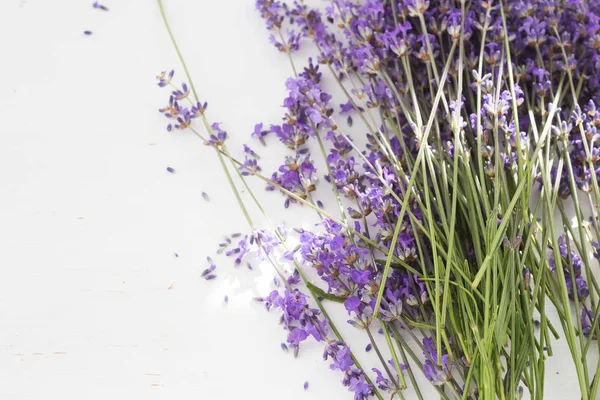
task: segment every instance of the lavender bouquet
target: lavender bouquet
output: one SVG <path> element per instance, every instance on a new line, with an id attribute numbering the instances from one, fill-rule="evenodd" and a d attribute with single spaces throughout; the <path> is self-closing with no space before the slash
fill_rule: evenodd
<path id="1" fill-rule="evenodd" d="M 168 130 L 190 131 L 214 151 L 248 224 L 249 233 L 228 238 L 219 248 L 239 266 L 256 255 L 271 265 L 281 288 L 258 299 L 279 312 L 288 340 L 283 346 L 298 354 L 304 341 L 314 340 L 323 344 L 323 358 L 342 374 L 342 382 L 357 399 L 425 397 L 418 383 L 426 378 L 442 399 L 491 399 L 544 398 L 545 362 L 559 336 L 568 343 L 579 384 L 574 398 L 595 399 L 600 381 L 596 341 L 600 313 L 599 288 L 593 273 L 600 255 L 599 205 L 600 113 L 594 104 L 600 101 L 600 5 L 597 1 L 531 0 L 522 1 L 330 0 L 324 9 L 310 8 L 301 1 L 256 0 L 257 16 L 263 17 L 274 47 L 290 59 L 290 71 L 282 121 L 259 123 L 239 153 L 229 149 L 230 137 L 219 124 L 211 124 L 169 26 L 161 0 L 157 2 L 188 82 L 174 86 L 172 70 L 160 74 L 157 85 L 170 89 L 168 104 L 159 111 L 169 119 Z M 250 184 L 252 180 L 263 181 L 267 190 L 282 193 L 285 208 L 307 207 L 315 211 L 320 221 L 313 229 L 284 229 L 274 222 Z M 354 345 L 343 338 L 345 329 L 361 330 L 380 364 L 363 366 Z M 275 172 L 264 171 L 259 164 L 276 158 L 282 163 Z M 299 63 L 294 54 L 302 46 L 310 49 L 312 57 Z M 349 316 L 349 328 L 332 323 L 333 314 Z M 235 184 L 240 180 L 253 203 L 245 202 Z M 321 87 L 323 80 L 338 86 L 335 92 L 327 93 Z M 202 274 L 208 280 L 216 278 L 214 264 Z M 260 211 L 260 222 L 250 214 L 250 205 Z M 317 199 L 329 196 L 333 199 L 328 207 Z M 258 157 L 256 144 L 266 145 Z"/>

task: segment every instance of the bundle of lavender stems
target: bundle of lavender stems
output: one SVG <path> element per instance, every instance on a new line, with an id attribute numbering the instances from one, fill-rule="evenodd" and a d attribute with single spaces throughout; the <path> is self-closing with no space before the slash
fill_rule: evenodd
<path id="1" fill-rule="evenodd" d="M 300 1 L 256 0 L 257 18 L 263 17 L 273 45 L 291 64 L 282 120 L 258 123 L 243 149 L 231 153 L 226 130 L 209 120 L 205 99 L 200 99 L 174 39 L 161 0 L 157 0 L 168 31 L 180 58 L 187 84 L 173 85 L 173 71 L 162 72 L 157 83 L 170 91 L 168 104 L 160 110 L 169 120 L 168 129 L 193 133 L 214 151 L 248 224 L 248 233 L 223 244 L 222 249 L 237 266 L 256 256 L 270 265 L 283 286 L 260 299 L 270 309 L 280 313 L 287 346 L 297 355 L 306 340 L 321 342 L 325 360 L 356 399 L 427 398 L 417 383 L 427 379 L 441 399 L 519 399 L 526 393 L 531 400 L 545 398 L 546 361 L 559 338 L 567 343 L 578 379 L 571 398 L 596 399 L 600 382 L 597 343 L 600 289 L 594 275 L 600 256 L 599 206 L 600 112 L 594 104 L 600 101 L 600 3 L 594 0 L 354 0 L 329 0 L 324 8 L 310 8 Z M 274 223 L 259 198 L 275 195 L 251 190 L 252 181 L 261 180 L 269 191 L 281 193 L 285 208 L 307 207 L 315 211 L 321 221 L 311 229 L 284 229 Z M 378 365 L 361 364 L 364 344 L 347 343 L 343 336 L 348 329 L 359 330 L 377 355 Z M 263 171 L 260 165 L 263 159 L 277 159 L 283 164 L 275 171 Z M 300 64 L 292 56 L 302 45 L 313 55 Z M 266 222 L 258 226 L 247 209 L 256 206 Z M 335 97 L 320 88 L 324 81 L 339 88 Z M 348 327 L 332 323 L 333 314 L 348 320 Z M 333 196 L 332 207 L 324 206 L 317 198 Z M 249 195 L 242 199 L 237 187 L 241 181 Z M 216 279 L 214 264 L 207 274 Z M 300 244 L 291 247 L 291 236 Z"/>

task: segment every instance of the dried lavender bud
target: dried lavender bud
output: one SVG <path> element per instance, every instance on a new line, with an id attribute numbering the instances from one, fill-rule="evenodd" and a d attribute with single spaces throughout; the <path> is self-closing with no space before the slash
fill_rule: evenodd
<path id="1" fill-rule="evenodd" d="M 179 257 L 178 253 L 174 253 L 174 255 L 177 259 Z"/>
<path id="2" fill-rule="evenodd" d="M 175 169 L 174 169 L 171 167 L 167 167 L 166 170 L 170 173 L 175 173 Z"/>
<path id="3" fill-rule="evenodd" d="M 309 386 L 309 382 L 307 381 L 305 381 L 303 386 L 304 390 L 308 390 Z"/>
<path id="4" fill-rule="evenodd" d="M 233 238 L 238 238 L 242 236 L 242 234 L 238 232 L 239 233 L 234 233 L 230 236 Z"/>
<path id="5" fill-rule="evenodd" d="M 201 276 L 205 278 L 206 280 L 210 280 L 216 278 L 216 275 L 210 275 L 216 268 L 216 266 L 210 256 L 209 257 L 208 255 L 207 260 L 210 265 L 209 268 L 208 268 L 203 271 Z"/>
<path id="6" fill-rule="evenodd" d="M 351 116 L 348 116 L 347 119 L 347 123 L 349 127 L 352 127 L 353 125 L 353 120 Z"/>
<path id="7" fill-rule="evenodd" d="M 366 353 L 367 352 L 371 351 L 372 347 L 372 345 L 370 344 L 368 344 L 365 349 Z"/>
<path id="8" fill-rule="evenodd" d="M 88 30 L 85 30 L 83 33 L 86 35 L 92 35 L 92 31 Z"/>
<path id="9" fill-rule="evenodd" d="M 108 11 L 108 8 L 105 6 L 101 4 L 99 4 L 96 0 L 93 4 L 93 8 L 99 9 L 104 11 Z"/>
<path id="10" fill-rule="evenodd" d="M 363 217 L 363 214 L 356 210 L 350 207 L 349 206 L 347 210 L 352 219 L 359 219 Z"/>
<path id="11" fill-rule="evenodd" d="M 244 151 L 245 153 L 252 157 L 256 159 L 260 159 L 260 156 L 253 150 L 248 146 L 245 144 L 243 145 Z"/>
<path id="12" fill-rule="evenodd" d="M 202 192 L 202 196 L 205 201 L 209 202 L 210 200 L 210 198 L 206 192 Z"/>
<path id="13" fill-rule="evenodd" d="M 281 343 L 280 346 L 283 351 L 288 351 L 288 348 L 286 344 L 285 343 Z"/>
<path id="14" fill-rule="evenodd" d="M 226 305 L 229 301 L 229 299 L 227 295 L 225 295 L 224 298 L 224 303 L 226 303 Z"/>
<path id="15" fill-rule="evenodd" d="M 201 276 L 204 277 L 208 276 L 211 272 L 215 270 L 216 266 L 213 264 L 208 268 L 203 271 Z"/>

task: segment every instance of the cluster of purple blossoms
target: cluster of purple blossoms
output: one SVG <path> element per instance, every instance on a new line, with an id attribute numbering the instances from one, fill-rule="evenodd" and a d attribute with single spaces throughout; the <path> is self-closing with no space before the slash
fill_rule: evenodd
<path id="1" fill-rule="evenodd" d="M 330 118 L 333 113 L 333 109 L 329 106 L 330 95 L 322 91 L 317 83 L 312 80 L 302 75 L 296 79 L 292 78 L 287 80 L 286 85 L 288 92 L 288 96 L 284 101 L 283 105 L 287 111 L 283 119 L 284 122 L 280 125 L 271 125 L 270 132 L 274 133 L 281 142 L 289 148 L 293 150 L 298 150 L 301 146 L 305 144 L 308 138 L 315 136 L 317 128 L 333 128 L 333 120 Z"/>
<path id="2" fill-rule="evenodd" d="M 596 107 L 594 101 L 590 100 L 584 107 L 583 113 L 580 107 L 576 105 L 571 113 L 565 112 L 562 113 L 564 118 L 559 126 L 553 126 L 553 132 L 557 141 L 565 146 L 565 150 L 569 152 L 572 166 L 572 171 L 577 189 L 587 193 L 592 191 L 594 185 L 592 181 L 595 178 L 599 183 L 600 165 L 600 135 L 598 132 L 600 125 L 599 114 L 597 115 Z M 568 169 L 564 168 L 561 178 L 560 185 L 565 197 L 571 194 L 569 173 Z"/>
<path id="3" fill-rule="evenodd" d="M 373 316 L 377 292 L 381 284 L 381 273 L 382 265 L 375 261 L 367 248 L 356 238 L 349 236 L 341 226 L 329 220 L 325 220 L 320 224 L 326 229 L 323 233 L 303 232 L 300 237 L 301 247 L 297 250 L 298 259 L 305 265 L 313 268 L 327 285 L 327 292 L 343 300 L 346 309 L 354 318 L 348 322 L 353 326 L 364 328 L 368 326 Z M 380 308 L 381 320 L 390 322 L 402 320 L 403 316 L 415 321 L 424 321 L 428 316 L 421 313 L 425 310 L 430 310 L 429 297 L 425 284 L 415 275 L 403 270 L 394 269 L 386 282 L 386 287 Z M 409 248 L 412 257 L 412 238 L 406 233 L 402 233 L 399 247 L 406 253 Z"/>
<path id="4" fill-rule="evenodd" d="M 261 15 L 261 17 L 265 20 L 267 29 L 277 33 L 277 36 L 273 33 L 269 35 L 269 41 L 281 52 L 288 52 L 288 53 L 299 50 L 300 45 L 300 40 L 303 35 L 292 29 L 288 30 L 287 35 L 287 40 L 283 37 L 282 30 L 283 26 L 286 20 L 286 16 L 292 15 L 286 3 L 270 0 L 256 0 L 256 8 Z"/>
<path id="5" fill-rule="evenodd" d="M 167 124 L 167 130 L 170 131 L 174 128 L 180 130 L 184 130 L 190 127 L 193 120 L 201 117 L 205 112 L 207 108 L 207 103 L 196 102 L 195 105 L 189 98 L 190 90 L 186 83 L 182 83 L 181 88 L 174 88 L 171 94 L 167 105 L 158 111 L 166 117 L 174 122 Z M 163 71 L 157 78 L 159 87 L 164 87 L 170 85 L 174 74 L 173 71 Z M 181 105 L 181 101 L 187 101 L 188 106 Z"/>
<path id="6" fill-rule="evenodd" d="M 334 146 L 327 158 L 327 162 L 332 173 L 330 177 L 328 174 L 325 178 L 331 184 L 331 179 L 341 193 L 348 199 L 355 199 L 360 197 L 363 186 L 358 180 L 363 178 L 357 170 L 356 160 L 352 157 L 344 157 L 350 150 L 344 146 L 345 142 L 334 137 L 330 140 L 334 142 Z M 368 215 L 368 212 L 363 215 Z"/>
<path id="7" fill-rule="evenodd" d="M 250 254 L 255 254 L 261 260 L 272 254 L 275 249 L 279 246 L 279 240 L 275 234 L 271 231 L 266 229 L 255 229 L 251 234 L 243 236 L 238 242 L 237 246 L 233 247 L 226 251 L 225 255 L 229 257 L 235 257 L 234 265 L 236 266 L 240 265 L 245 258 Z M 230 247 L 228 245 L 232 242 L 227 238 L 226 242 L 221 244 L 222 248 Z M 279 228 L 280 234 L 283 232 L 281 228 Z"/>
<path id="8" fill-rule="evenodd" d="M 289 52 L 299 50 L 300 44 L 301 35 L 296 33 L 293 31 L 289 31 L 287 41 L 282 39 L 278 40 L 274 34 L 269 35 L 269 41 L 281 52 Z"/>
<path id="9" fill-rule="evenodd" d="M 315 192 L 317 180 L 316 170 L 309 154 L 304 155 L 297 151 L 295 157 L 287 156 L 284 164 L 280 166 L 278 171 L 272 174 L 271 181 L 291 192 L 295 195 L 303 199 L 307 199 L 311 192 Z M 286 208 L 292 203 L 298 202 L 293 196 L 287 196 L 284 204 Z M 267 190 L 271 191 L 276 190 L 274 186 L 268 184 Z"/>
<path id="10" fill-rule="evenodd" d="M 475 69 L 473 75 L 476 81 L 474 90 L 482 89 L 482 107 L 479 116 L 474 113 L 470 115 L 471 128 L 475 132 L 481 131 L 481 152 L 485 170 L 489 177 L 493 179 L 495 174 L 494 152 L 499 150 L 501 160 L 505 168 L 517 167 L 517 152 L 521 151 L 521 157 L 528 152 L 528 137 L 525 130 L 521 129 L 517 130 L 514 123 L 511 91 L 507 90 L 502 91 L 498 97 L 489 88 L 493 87 L 491 74 L 486 75 L 480 79 Z M 516 84 L 512 91 L 517 95 L 516 102 L 517 106 L 523 104 L 524 93 Z M 495 148 L 496 135 L 500 136 L 504 150 Z M 517 140 L 517 133 L 520 140 Z"/>
<path id="11" fill-rule="evenodd" d="M 297 289 L 285 288 L 283 298 L 277 290 L 273 291 L 265 299 L 266 306 L 269 310 L 273 308 L 282 310 L 281 322 L 289 333 L 287 340 L 297 356 L 299 349 L 299 344 L 310 336 L 319 342 L 326 341 L 328 331 L 327 326 L 328 322 L 327 319 L 319 319 L 320 311 L 309 307 L 307 300 L 307 296 L 303 294 Z"/>
<path id="12" fill-rule="evenodd" d="M 438 351 L 432 338 L 426 338 L 423 339 L 423 343 L 426 353 L 426 360 L 423 366 L 425 375 L 434 385 L 442 385 L 452 379 L 452 373 L 454 365 L 450 360 L 448 353 L 443 353 L 441 357 L 441 365 L 438 364 Z"/>
<path id="13" fill-rule="evenodd" d="M 583 308 L 581 312 L 581 323 L 582 331 L 585 337 L 589 337 L 592 331 L 593 326 L 595 321 L 593 312 L 591 310 Z M 597 325 L 600 325 L 600 320 L 596 320 L 596 328 L 592 337 L 593 339 L 597 339 L 597 329 L 600 329 Z"/>
<path id="14" fill-rule="evenodd" d="M 559 261 L 562 266 L 565 278 L 567 291 L 570 299 L 575 300 L 582 303 L 590 294 L 587 282 L 582 275 L 582 269 L 583 263 L 579 255 L 574 251 L 569 251 L 570 247 L 566 235 L 562 234 L 558 240 L 558 245 L 561 258 Z M 552 272 L 557 273 L 556 266 L 556 261 L 552 251 L 548 261 Z"/>
<path id="15" fill-rule="evenodd" d="M 301 246 L 297 253 L 303 263 L 309 265 L 316 270 L 321 279 L 327 283 L 327 291 L 345 300 L 354 294 L 363 292 L 374 293 L 377 289 L 376 284 L 377 274 L 372 263 L 369 259 L 369 250 L 363 247 L 359 247 L 345 232 L 342 226 L 326 219 L 321 224 L 325 229 L 325 233 L 315 233 L 306 231 L 300 235 Z"/>
<path id="16" fill-rule="evenodd" d="M 212 280 L 216 278 L 217 277 L 213 272 L 216 268 L 216 266 L 214 262 L 211 257 L 207 257 L 207 260 L 210 265 L 209 266 L 209 267 L 202 272 L 201 277 L 205 279 L 206 280 Z"/>
<path id="17" fill-rule="evenodd" d="M 365 400 L 374 394 L 374 388 L 366 381 L 364 372 L 356 367 L 354 361 L 351 356 L 350 349 L 341 341 L 329 341 L 323 354 L 324 360 L 331 360 L 330 368 L 333 370 L 338 370 L 344 373 L 342 384 L 354 393 L 354 400 Z"/>
<path id="18" fill-rule="evenodd" d="M 279 1 L 273 0 L 256 0 L 256 7 L 257 11 L 261 14 L 261 17 L 265 20 L 267 29 L 270 30 L 280 29 L 284 20 L 285 11 L 287 10 L 287 6 L 283 3 Z"/>
<path id="19" fill-rule="evenodd" d="M 382 320 L 391 322 L 400 320 L 404 317 L 412 321 L 426 321 L 432 312 L 428 291 L 424 282 L 420 280 L 418 276 L 403 270 L 395 269 L 386 281 L 386 289 L 382 300 L 380 312 Z"/>
<path id="20" fill-rule="evenodd" d="M 251 148 L 245 144 L 243 146 L 245 155 L 245 159 L 243 164 L 239 168 L 240 173 L 244 176 L 254 175 L 262 170 L 258 164 L 258 160 L 261 157 Z"/>

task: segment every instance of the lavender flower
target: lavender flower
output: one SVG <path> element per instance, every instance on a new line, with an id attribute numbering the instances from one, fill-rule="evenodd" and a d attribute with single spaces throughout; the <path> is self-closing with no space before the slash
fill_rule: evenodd
<path id="1" fill-rule="evenodd" d="M 442 361 L 441 365 L 437 365 L 438 355 L 438 351 L 435 347 L 434 340 L 431 338 L 423 338 L 423 344 L 428 356 L 423 366 L 425 375 L 434 385 L 441 385 L 443 384 L 452 378 L 452 371 L 454 367 L 454 364 L 450 362 L 449 354 L 442 354 L 441 361 Z"/>
<path id="2" fill-rule="evenodd" d="M 561 235 L 558 240 L 559 250 L 562 259 L 560 261 L 563 265 L 563 269 L 565 277 L 567 291 L 570 299 L 574 301 L 575 297 L 573 287 L 573 282 L 576 288 L 577 300 L 582 303 L 589 295 L 589 291 L 587 282 L 581 274 L 583 262 L 579 256 L 573 251 L 568 251 L 567 235 Z M 552 253 L 548 260 L 551 270 L 556 273 L 556 261 Z M 573 273 L 570 272 L 572 268 Z"/>
<path id="3" fill-rule="evenodd" d="M 174 75 L 174 70 L 169 70 L 171 71 L 162 71 L 161 74 L 155 78 L 159 81 L 158 84 L 159 87 L 164 87 L 168 85 L 171 81 Z"/>
<path id="4" fill-rule="evenodd" d="M 211 280 L 216 278 L 216 275 L 212 274 L 212 272 L 216 269 L 216 265 L 213 261 L 211 257 L 207 257 L 207 260 L 210 265 L 209 268 L 206 269 L 202 272 L 201 277 L 202 277 L 206 280 Z"/>
<path id="5" fill-rule="evenodd" d="M 281 26 L 284 19 L 284 8 L 281 2 L 277 1 L 269 0 L 256 0 L 256 8 L 266 22 L 267 29 L 270 30 L 279 29 Z"/>
<path id="6" fill-rule="evenodd" d="M 288 335 L 287 342 L 296 347 L 310 336 L 319 341 L 324 341 L 328 332 L 327 325 L 327 319 L 319 319 L 320 311 L 316 309 L 311 309 L 307 302 L 307 296 L 303 294 L 297 289 L 290 291 L 286 287 L 283 298 L 277 290 L 273 291 L 266 299 L 266 305 L 267 309 L 277 308 L 282 311 L 281 321 L 284 325 L 285 329 L 289 331 Z"/>
<path id="7" fill-rule="evenodd" d="M 285 163 L 279 167 L 279 170 L 272 175 L 271 180 L 287 190 L 304 199 L 308 198 L 309 194 L 315 190 L 317 181 L 316 174 L 316 169 L 310 157 L 310 154 L 304 155 L 297 153 L 295 157 L 288 156 L 285 160 Z M 287 195 L 286 204 L 286 208 L 291 203 L 295 203 L 298 201 L 293 197 Z M 274 186 L 268 185 L 266 190 L 275 190 Z"/>
<path id="8" fill-rule="evenodd" d="M 92 4 L 93 8 L 99 9 L 104 11 L 108 11 L 108 8 L 105 6 L 101 4 L 98 4 L 100 3 L 96 1 Z"/>
<path id="9" fill-rule="evenodd" d="M 220 123 L 212 123 L 211 128 L 212 132 L 209 137 L 209 144 L 218 147 L 222 146 L 228 136 L 226 132 L 220 128 Z"/>

